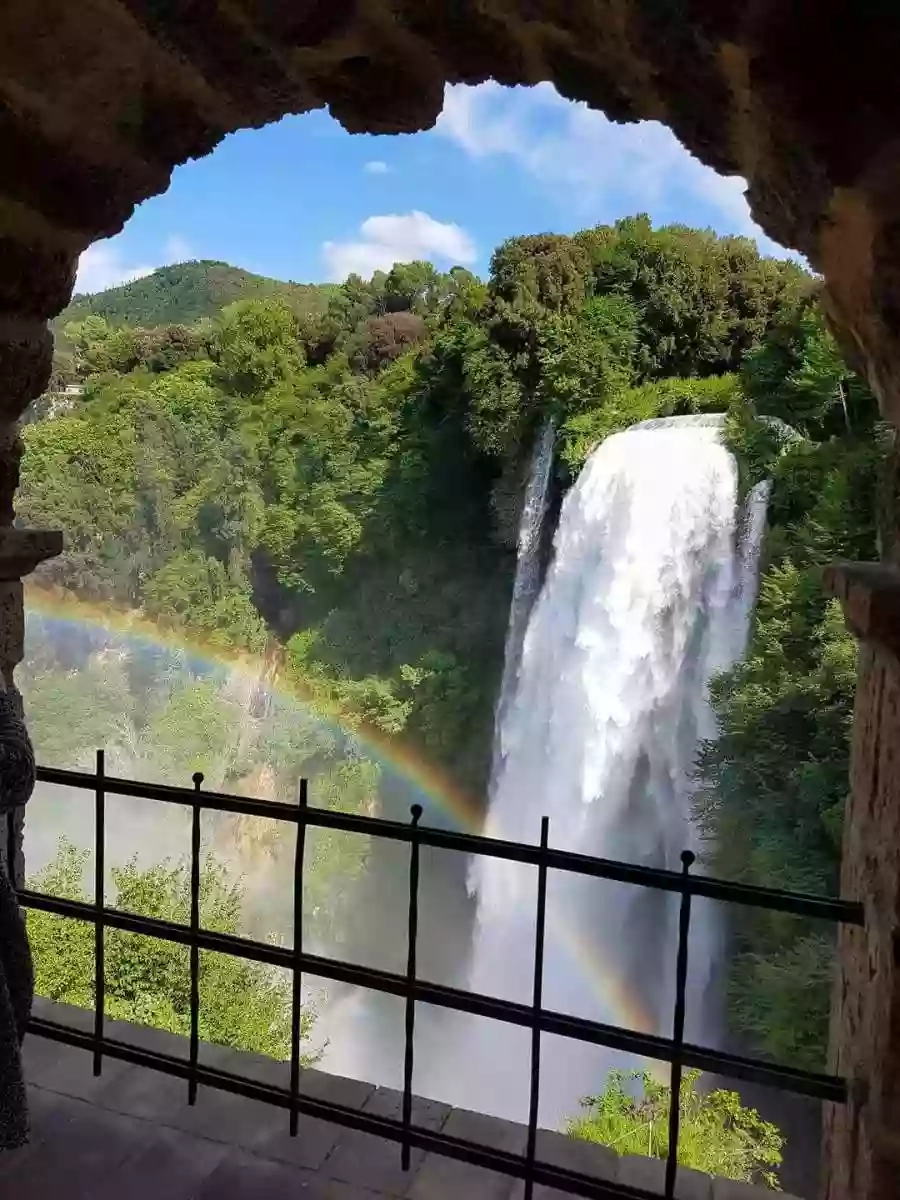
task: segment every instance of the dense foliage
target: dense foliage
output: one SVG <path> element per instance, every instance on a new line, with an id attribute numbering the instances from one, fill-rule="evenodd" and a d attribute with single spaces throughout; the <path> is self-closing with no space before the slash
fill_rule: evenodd
<path id="1" fill-rule="evenodd" d="M 783 1140 L 776 1127 L 762 1120 L 755 1110 L 743 1106 L 737 1093 L 719 1089 L 704 1092 L 698 1085 L 701 1077 L 697 1070 L 687 1070 L 683 1077 L 679 1103 L 680 1121 L 678 1145 L 678 1163 L 712 1175 L 778 1189 L 776 1169 L 780 1163 Z M 667 1158 L 669 1143 L 670 1088 L 658 1082 L 649 1072 L 610 1072 L 603 1093 L 583 1100 L 583 1115 L 569 1122 L 568 1132 L 574 1136 L 611 1147 L 617 1153 Z"/>
<path id="2" fill-rule="evenodd" d="M 726 411 L 744 488 L 766 475 L 773 477 L 770 528 L 754 638 L 748 661 L 717 683 L 714 697 L 724 736 L 703 752 L 698 803 L 715 871 L 757 882 L 812 889 L 835 887 L 854 667 L 854 648 L 819 587 L 821 568 L 834 556 L 874 557 L 874 492 L 879 452 L 871 396 L 848 374 L 817 310 L 812 279 L 794 264 L 761 258 L 752 242 L 674 226 L 656 230 L 642 215 L 576 234 L 514 238 L 496 249 L 487 284 L 460 267 L 442 274 L 426 263 L 404 264 L 293 303 L 263 287 L 212 314 L 216 270 L 184 278 L 160 273 L 81 307 L 65 332 L 82 395 L 27 427 L 18 514 L 25 524 L 66 529 L 66 553 L 41 567 L 38 578 L 84 596 L 143 611 L 160 624 L 184 628 L 223 649 L 266 652 L 284 678 L 347 723 L 364 723 L 385 736 L 407 739 L 483 795 L 512 576 L 524 470 L 537 432 L 552 417 L 559 433 L 555 487 L 566 487 L 598 440 L 643 418 L 701 411 Z M 774 1055 L 820 1056 L 827 999 L 828 943 L 786 920 L 763 914 L 736 921 L 731 1013 L 739 1030 Z"/>
<path id="3" fill-rule="evenodd" d="M 199 1029 L 201 1040 L 285 1060 L 291 1053 L 291 985 L 275 969 L 220 953 L 203 952 L 200 957 L 199 992 Z M 190 1032 L 190 971 L 189 948 L 109 927 L 105 934 L 105 1009 L 107 1016 L 150 1026 L 185 1036 Z M 33 909 L 26 920 L 35 963 L 35 992 L 55 1001 L 93 1009 L 94 1000 L 94 931 L 90 924 Z M 116 906 L 124 911 L 182 924 L 190 921 L 190 892 L 188 867 L 166 863 L 142 870 L 133 862 L 112 872 Z M 241 933 L 242 889 L 212 857 L 207 859 L 201 870 L 201 922 L 204 929 L 227 934 Z M 83 881 L 90 857 L 63 840 L 55 858 L 29 882 L 31 886 L 58 897 L 87 902 Z M 301 1035 L 307 1040 L 314 1017 L 307 1011 L 301 1017 Z M 304 1055 L 307 1065 L 316 1061 L 316 1053 Z"/>
<path id="4" fill-rule="evenodd" d="M 849 776 L 849 743 L 856 675 L 856 643 L 845 628 L 839 604 L 826 598 L 822 585 L 823 568 L 838 558 L 870 560 L 878 556 L 876 517 L 879 468 L 885 453 L 874 398 L 849 374 L 815 310 L 805 309 L 746 360 L 742 375 L 743 399 L 732 407 L 729 436 L 747 486 L 768 476 L 772 481 L 764 559 L 751 643 L 745 661 L 717 681 L 712 692 L 722 735 L 702 753 L 698 814 L 710 838 L 710 864 L 716 873 L 751 883 L 818 893 L 837 893 L 844 808 Z M 816 1069 L 824 1068 L 833 957 L 833 930 L 781 914 L 741 909 L 733 916 L 729 1007 L 734 1027 L 777 1058 Z M 776 415 L 804 436 L 797 437 L 760 419 Z"/>

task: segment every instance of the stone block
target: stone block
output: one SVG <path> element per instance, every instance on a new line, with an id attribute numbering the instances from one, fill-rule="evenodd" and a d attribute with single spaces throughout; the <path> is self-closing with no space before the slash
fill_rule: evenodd
<path id="1" fill-rule="evenodd" d="M 778 1200 L 796 1200 L 795 1197 L 788 1196 L 783 1193 L 773 1193 L 771 1189 L 731 1180 L 716 1178 L 713 1182 L 713 1200 L 773 1200 L 773 1196 L 777 1195 Z"/>
<path id="2" fill-rule="evenodd" d="M 140 1049 L 181 1059 L 186 1062 L 189 1060 L 189 1040 L 183 1036 L 141 1024 L 111 1019 L 105 1019 L 104 1028 L 107 1036 Z"/>
<path id="3" fill-rule="evenodd" d="M 33 1115 L 35 1144 L 14 1154 L 9 1168 L 0 1175 L 0 1196 L 5 1200 L 39 1200 L 59 1196 L 100 1196 L 100 1184 L 119 1169 L 130 1156 L 140 1152 L 151 1131 L 141 1123 L 97 1108 L 92 1104 L 45 1092 Z"/>
<path id="4" fill-rule="evenodd" d="M 0 418 L 14 422 L 31 401 L 43 392 L 49 380 L 52 366 L 53 338 L 44 320 L 19 319 L 0 316 Z"/>
<path id="5" fill-rule="evenodd" d="M 298 1119 L 298 1131 L 295 1137 L 290 1137 L 288 1112 L 281 1111 L 283 1126 L 273 1130 L 265 1139 L 255 1141 L 252 1150 L 271 1159 L 312 1171 L 321 1170 L 341 1138 L 346 1136 L 348 1131 L 340 1126 L 301 1114 Z"/>
<path id="6" fill-rule="evenodd" d="M 203 1042 L 200 1047 L 200 1061 L 202 1065 L 236 1074 L 240 1074 L 260 1083 L 287 1088 L 290 1083 L 290 1064 L 261 1055 Z M 301 1069 L 299 1087 L 302 1095 L 354 1108 L 362 1108 L 375 1091 L 375 1084 L 331 1074 L 316 1068 Z"/>
<path id="7" fill-rule="evenodd" d="M 68 245 L 72 235 L 63 233 L 57 228 L 41 220 L 24 236 L 10 236 L 10 225 L 5 221 L 0 235 L 0 313 L 44 317 L 53 316 L 68 302 L 75 276 L 79 251 L 83 245 Z M 33 210 L 22 209 L 16 215 L 21 220 L 39 221 Z"/>
<path id="8" fill-rule="evenodd" d="M 280 1125 L 263 1141 L 257 1141 L 253 1148 L 258 1153 L 311 1170 L 318 1170 L 341 1140 L 347 1137 L 351 1130 L 301 1113 L 295 1138 L 290 1137 L 288 1110 L 278 1110 L 281 1118 Z M 340 1075 L 329 1075 L 321 1070 L 304 1070 L 300 1075 L 300 1092 L 304 1095 L 357 1109 L 363 1108 L 374 1092 L 374 1086 L 360 1080 L 344 1078 Z M 274 1062 L 273 1067 L 284 1066 Z M 257 1068 L 264 1069 L 261 1061 Z M 241 1055 L 241 1063 L 247 1056 Z"/>
<path id="9" fill-rule="evenodd" d="M 306 1197 L 311 1174 L 298 1168 L 239 1150 L 229 1153 L 207 1177 L 192 1200 L 293 1200 L 297 1197 Z"/>
<path id="10" fill-rule="evenodd" d="M 663 1160 L 647 1157 L 626 1155 L 619 1158 L 618 1183 L 663 1195 L 665 1176 L 665 1164 Z M 678 1167 L 675 1189 L 676 1200 L 713 1200 L 712 1177 L 685 1167 Z"/>
<path id="11" fill-rule="evenodd" d="M 38 564 L 61 553 L 63 546 L 63 536 L 60 531 L 16 528 L 0 525 L 0 580 L 9 581 L 20 580 L 34 570 Z"/>
<path id="12" fill-rule="evenodd" d="M 90 1195 L 92 1200 L 120 1200 L 124 1197 L 133 1200 L 194 1200 L 201 1188 L 231 1152 L 225 1143 L 213 1141 L 178 1130 L 148 1125 L 146 1138 L 140 1150 L 133 1154 L 114 1172 L 110 1171 Z M 61 1191 L 60 1195 L 73 1194 Z"/>
<path id="13" fill-rule="evenodd" d="M 444 1126 L 452 1111 L 451 1106 L 441 1102 L 413 1095 L 412 1102 L 412 1123 L 433 1130 L 439 1130 Z M 363 1106 L 363 1110 L 370 1113 L 399 1120 L 402 1115 L 402 1104 L 403 1094 L 399 1090 L 383 1087 L 377 1087 Z"/>
<path id="14" fill-rule="evenodd" d="M 386 1193 L 373 1191 L 367 1188 L 349 1184 L 338 1180 L 315 1177 L 308 1183 L 304 1183 L 296 1195 L 296 1200 L 384 1200 Z M 285 1200 L 294 1200 L 294 1198 L 285 1197 Z"/>
<path id="15" fill-rule="evenodd" d="M 25 1076 L 28 1083 L 58 1094 L 103 1104 L 101 1097 L 111 1088 L 122 1085 L 126 1077 L 140 1070 L 120 1061 L 109 1059 L 104 1060 L 100 1077 L 93 1076 L 92 1057 L 89 1051 L 28 1034 L 23 1044 L 22 1054 Z"/>
<path id="16" fill-rule="evenodd" d="M 372 1100 L 376 1091 L 375 1085 L 368 1082 L 330 1074 L 321 1070 L 309 1069 L 301 1072 L 299 1085 L 301 1094 L 311 1097 L 350 1107 L 362 1109 Z"/>
<path id="17" fill-rule="evenodd" d="M 605 1180 L 617 1180 L 619 1171 L 619 1156 L 609 1147 L 549 1130 L 538 1130 L 536 1142 L 536 1156 L 538 1160 Z"/>
<path id="18" fill-rule="evenodd" d="M 195 1106 L 187 1104 L 187 1085 L 182 1080 L 182 1088 L 178 1104 L 157 1119 L 162 1123 L 211 1140 L 224 1142 L 231 1146 L 254 1150 L 282 1132 L 287 1135 L 289 1118 L 286 1109 L 209 1087 L 200 1086 Z"/>
<path id="19" fill-rule="evenodd" d="M 0 669 L 6 674 L 23 660 L 24 649 L 24 609 L 23 586 L 20 579 L 10 580 L 0 579 Z"/>
<path id="20" fill-rule="evenodd" d="M 412 1149 L 410 1157 L 410 1167 L 407 1172 L 402 1169 L 400 1144 L 354 1130 L 342 1130 L 333 1149 L 321 1166 L 320 1173 L 323 1178 L 332 1179 L 358 1187 L 365 1187 L 393 1195 L 404 1195 L 412 1183 L 425 1158 L 423 1151 Z"/>
<path id="21" fill-rule="evenodd" d="M 509 1200 L 516 1186 L 516 1178 L 507 1176 L 437 1154 L 429 1153 L 406 1194 L 412 1200 L 454 1200 L 462 1196 L 476 1197 L 480 1200 Z M 493 1148 L 519 1154 L 525 1153 L 527 1133 L 523 1126 L 482 1114 L 454 1108 L 444 1123 L 441 1133 Z"/>
<path id="22" fill-rule="evenodd" d="M 401 1144 L 355 1130 L 343 1130 L 335 1147 L 322 1166 L 321 1172 L 324 1177 L 394 1195 L 405 1195 L 426 1158 L 422 1150 L 412 1149 L 409 1172 L 401 1169 Z M 436 1130 L 441 1129 L 451 1111 L 448 1105 L 414 1096 L 412 1111 L 413 1124 Z M 399 1120 L 402 1110 L 402 1093 L 393 1089 L 377 1088 L 364 1106 L 363 1111 Z"/>
<path id="23" fill-rule="evenodd" d="M 468 1197 L 472 1200 L 511 1200 L 518 1185 L 515 1178 L 472 1165 L 429 1153 L 405 1194 L 411 1200 L 457 1200 L 461 1197 Z"/>
<path id="24" fill-rule="evenodd" d="M 526 1149 L 527 1131 L 523 1125 L 480 1113 L 458 1108 L 453 1108 L 442 1125 L 442 1132 L 448 1135 L 513 1153 L 524 1154 Z"/>
<path id="25" fill-rule="evenodd" d="M 21 461 L 24 449 L 17 422 L 7 416 L 8 424 L 3 424 L 2 406 L 0 406 L 0 527 L 11 527 L 15 520 L 15 495 L 19 487 L 21 475 Z"/>
<path id="26" fill-rule="evenodd" d="M 250 1151 L 272 1160 L 308 1170 L 318 1169 L 334 1148 L 342 1131 L 341 1127 L 300 1114 L 296 1138 L 289 1135 L 289 1112 L 284 1108 L 201 1085 L 194 1107 L 187 1103 L 187 1081 L 158 1074 L 143 1068 L 132 1068 L 132 1073 L 99 1095 L 98 1102 L 121 1111 L 186 1133 Z M 240 1070 L 239 1062 L 231 1065 L 231 1069 Z"/>
<path id="27" fill-rule="evenodd" d="M 114 1111 L 146 1120 L 162 1125 L 177 1127 L 181 1108 L 187 1106 L 188 1081 L 140 1067 L 128 1066 L 120 1073 L 115 1073 L 91 1098 L 93 1102 Z M 89 1062 L 85 1070 L 90 1073 Z M 202 1090 L 198 1103 L 203 1099 Z"/>

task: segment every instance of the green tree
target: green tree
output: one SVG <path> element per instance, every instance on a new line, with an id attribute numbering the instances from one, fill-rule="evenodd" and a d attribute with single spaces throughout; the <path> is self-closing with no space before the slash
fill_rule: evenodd
<path id="1" fill-rule="evenodd" d="M 554 312 L 579 310 L 590 294 L 592 281 L 590 275 L 588 256 L 578 240 L 562 235 L 542 234 L 509 239 L 494 252 L 491 262 L 491 295 L 513 308 L 520 309 L 535 306 Z"/>
<path id="2" fill-rule="evenodd" d="M 395 263 L 384 280 L 383 293 L 383 304 L 386 312 L 397 312 L 408 311 L 423 315 L 435 306 L 439 298 L 441 276 L 430 262 L 415 261 L 411 263 Z"/>
<path id="3" fill-rule="evenodd" d="M 742 368 L 743 389 L 759 414 L 779 416 L 807 436 L 820 440 L 841 434 L 862 435 L 870 433 L 878 415 L 877 403 L 865 385 L 847 366 L 817 307 L 807 306 L 782 325 L 748 357 Z"/>
<path id="4" fill-rule="evenodd" d="M 212 353 L 219 366 L 221 378 L 226 388 L 241 396 L 248 397 L 257 395 L 277 385 L 290 381 L 304 367 L 304 356 L 297 319 L 286 303 L 271 299 L 237 301 L 223 310 L 212 342 Z"/>
<path id="5" fill-rule="evenodd" d="M 775 1126 L 761 1119 L 755 1110 L 742 1106 L 738 1093 L 719 1089 L 701 1091 L 699 1071 L 689 1070 L 684 1073 L 680 1095 L 679 1164 L 716 1176 L 778 1189 L 776 1169 L 780 1164 L 783 1138 Z M 609 1074 L 603 1093 L 583 1100 L 584 1114 L 568 1122 L 567 1132 L 572 1136 L 609 1146 L 618 1153 L 667 1158 L 669 1147 L 670 1088 L 656 1081 L 649 1072 L 613 1072 Z"/>
<path id="6" fill-rule="evenodd" d="M 127 593 L 131 585 L 122 578 L 121 548 L 135 526 L 136 494 L 138 470 L 135 431 L 128 418 L 115 414 L 95 418 L 83 413 L 28 425 L 23 434 L 26 458 L 26 483 L 18 507 L 18 516 L 29 524 L 46 528 L 66 527 L 66 552 L 61 561 L 52 560 L 43 573 L 44 578 L 64 583 L 89 596 L 114 594 L 120 587 Z"/>
<path id="7" fill-rule="evenodd" d="M 212 644 L 264 653 L 268 640 L 266 628 L 246 590 L 230 581 L 224 564 L 196 549 L 172 557 L 147 580 L 144 590 L 145 610 L 165 625 L 177 624 L 193 629 Z"/>
<path id="8" fill-rule="evenodd" d="M 199 1032 L 204 1041 L 287 1060 L 290 1054 L 291 988 L 275 969 L 226 954 L 201 952 Z M 106 1015 L 187 1036 L 190 1031 L 190 971 L 188 947 L 108 927 L 105 938 Z M 34 962 L 37 993 L 50 999 L 87 1008 L 94 1008 L 93 928 L 87 923 L 32 909 L 26 918 Z M 190 919 L 190 884 L 188 867 L 164 863 L 144 870 L 134 861 L 112 871 L 116 905 L 120 910 L 187 925 Z M 213 857 L 205 859 L 201 875 L 201 926 L 213 932 L 241 934 L 243 891 Z M 83 884 L 89 856 L 63 840 L 55 858 L 29 882 L 32 887 L 58 897 L 87 902 Z M 301 1034 L 308 1041 L 314 1018 L 308 1009 L 301 1017 Z M 319 1055 L 310 1051 L 303 1056 L 306 1066 L 314 1063 Z"/>
<path id="9" fill-rule="evenodd" d="M 810 288 L 810 277 L 794 264 L 761 259 L 756 247 L 748 239 L 716 238 L 713 233 L 675 225 L 655 229 L 645 213 L 575 235 L 590 259 L 594 291 L 627 294 L 640 314 L 638 349 L 634 365 L 642 378 L 718 374 L 733 371 L 766 334 L 792 312 Z"/>
<path id="10" fill-rule="evenodd" d="M 559 425 L 578 412 L 605 408 L 612 394 L 630 384 L 636 343 L 637 313 L 628 299 L 622 296 L 608 295 L 592 299 L 575 314 L 551 315 L 542 326 L 539 335 L 538 361 L 540 365 L 539 393 L 542 411 L 553 416 Z"/>

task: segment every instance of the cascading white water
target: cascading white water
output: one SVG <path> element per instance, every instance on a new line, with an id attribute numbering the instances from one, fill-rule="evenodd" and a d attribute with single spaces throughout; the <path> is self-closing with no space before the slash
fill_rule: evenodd
<path id="1" fill-rule="evenodd" d="M 690 814 L 694 762 L 699 740 L 716 734 L 707 694 L 709 679 L 744 653 L 766 502 L 765 488 L 756 488 L 739 520 L 735 462 L 720 441 L 721 418 L 677 418 L 638 426 L 609 438 L 593 453 L 563 505 L 552 565 L 528 623 L 514 692 L 502 710 L 486 835 L 535 842 L 543 815 L 549 816 L 552 846 L 677 869 L 681 851 L 696 844 Z M 675 943 L 673 898 L 641 888 L 550 875 L 544 1005 L 549 1008 L 660 1032 L 670 1032 Z M 469 985 L 475 990 L 528 1002 L 532 984 L 536 873 L 518 865 L 480 857 L 473 865 L 472 880 L 478 896 L 478 919 Z M 528 1090 L 528 1053 L 519 1030 L 483 1021 L 472 1026 L 457 1054 L 460 1087 L 432 1085 L 449 1099 L 520 1120 Z M 541 1122 L 554 1125 L 577 1109 L 578 1099 L 601 1086 L 607 1068 L 624 1065 L 604 1051 L 546 1038 L 542 1070 Z M 698 904 L 692 929 L 689 1034 L 697 1034 L 704 1017 L 703 995 L 717 947 L 714 913 Z"/>
<path id="2" fill-rule="evenodd" d="M 528 620 L 540 587 L 541 538 L 547 507 L 555 434 L 553 423 L 549 421 L 541 430 L 533 450 L 524 494 L 517 539 L 517 561 L 505 643 L 503 672 L 496 712 L 496 727 L 499 732 L 510 699 L 515 691 L 523 641 Z M 492 776 L 496 773 L 497 765 L 495 761 Z"/>

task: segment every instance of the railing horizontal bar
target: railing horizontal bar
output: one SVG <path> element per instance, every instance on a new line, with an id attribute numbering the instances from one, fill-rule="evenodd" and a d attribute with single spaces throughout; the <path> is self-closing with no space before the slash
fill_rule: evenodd
<path id="1" fill-rule="evenodd" d="M 682 1056 L 684 1065 L 723 1076 L 837 1104 L 844 1104 L 847 1100 L 847 1082 L 840 1077 L 806 1071 L 742 1056 L 685 1043 Z"/>
<path id="2" fill-rule="evenodd" d="M 304 952 L 297 956 L 292 949 L 201 929 L 196 940 L 200 948 L 292 970 L 296 963 L 305 973 L 404 998 L 411 991 L 404 975 Z M 837 1077 L 802 1071 L 687 1044 L 677 1058 L 683 1065 L 759 1083 L 777 1089 L 839 1103 L 846 1101 L 846 1083 Z M 600 1045 L 640 1057 L 667 1062 L 677 1061 L 672 1040 L 542 1009 L 540 1016 L 540 1031 L 595 1045 Z M 535 1017 L 531 1006 L 416 979 L 412 992 L 416 1001 L 531 1029 Z M 190 946 L 191 929 L 174 923 L 108 908 L 104 909 L 105 926 Z M 91 904 L 22 889 L 17 895 L 24 906 L 91 923 L 97 911 Z"/>
<path id="3" fill-rule="evenodd" d="M 517 1178 L 525 1178 L 529 1168 L 535 1182 L 569 1194 L 604 1200 L 659 1200 L 658 1194 L 607 1181 L 537 1160 L 530 1166 L 525 1157 L 414 1125 L 405 1127 L 401 1121 L 301 1094 L 292 1101 L 299 1112 L 314 1118 L 397 1142 L 405 1137 L 417 1148 Z M 206 1086 L 286 1109 L 292 1104 L 290 1089 L 199 1064 L 196 1071 L 198 1081 Z M 110 1057 L 183 1079 L 190 1076 L 190 1061 L 133 1045 L 114 1038 L 103 1037 L 103 1052 Z M 28 1025 L 31 1033 L 85 1050 L 93 1049 L 92 1034 L 34 1015 Z"/>
<path id="4" fill-rule="evenodd" d="M 266 817 L 296 823 L 303 819 L 297 805 L 211 791 L 203 791 L 203 807 L 210 810 Z M 193 790 L 170 785 L 105 776 L 104 785 L 110 794 L 169 803 L 190 808 L 193 804 Z M 59 768 L 38 766 L 36 774 L 38 782 L 84 789 L 93 789 L 93 777 L 88 773 Z M 377 818 L 360 818 L 372 823 Z M 350 820 L 356 820 L 352 814 L 345 814 Z"/>
<path id="5" fill-rule="evenodd" d="M 699 896 L 726 902 L 814 918 L 837 923 L 862 927 L 865 923 L 864 906 L 859 902 L 790 892 L 727 881 L 701 875 L 691 875 L 688 890 L 692 896 Z"/>
<path id="6" fill-rule="evenodd" d="M 686 886 L 679 872 L 604 859 L 552 848 L 547 848 L 420 825 L 417 836 L 421 845 L 537 866 L 542 862 L 550 869 L 681 894 L 687 885 L 691 895 L 858 926 L 864 925 L 864 911 L 861 903 L 735 883 L 704 876 L 691 876 Z M 262 817 L 408 843 L 412 836 L 409 824 L 384 819 L 309 806 L 302 810 L 300 806 L 214 792 L 203 792 L 203 809 Z M 192 807 L 193 791 L 172 786 L 104 777 L 106 795 L 130 796 Z M 96 787 L 95 775 L 57 768 L 39 767 L 36 774 L 40 782 L 92 790 Z"/>

